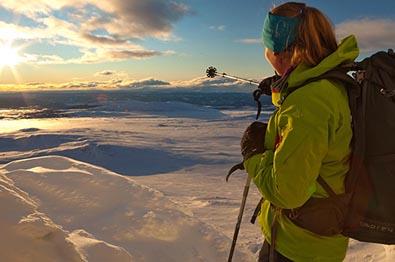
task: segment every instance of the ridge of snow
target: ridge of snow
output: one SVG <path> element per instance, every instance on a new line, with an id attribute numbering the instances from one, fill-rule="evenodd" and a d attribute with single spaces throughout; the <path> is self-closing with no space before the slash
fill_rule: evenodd
<path id="1" fill-rule="evenodd" d="M 7 253 L 8 260 L 17 261 L 27 261 L 27 256 L 36 255 L 38 261 L 157 261 L 160 257 L 161 261 L 222 261 L 226 259 L 230 240 L 220 232 L 183 212 L 181 208 L 166 198 L 161 192 L 138 184 L 129 178 L 95 166 L 60 156 L 46 156 L 14 161 L 0 167 L 0 205 L 6 209 L 0 215 L 0 229 L 7 233 L 0 236 L 1 243 L 6 242 L 9 237 L 16 238 L 4 246 L 0 245 L 0 253 Z M 250 255 L 239 250 L 236 254 L 237 261 L 252 261 Z M 21 247 L 27 255 L 21 257 Z M 22 243 L 29 243 L 33 240 L 32 246 Z"/>

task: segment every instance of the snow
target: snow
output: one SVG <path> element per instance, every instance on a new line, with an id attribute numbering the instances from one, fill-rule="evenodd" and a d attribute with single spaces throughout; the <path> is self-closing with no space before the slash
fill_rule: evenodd
<path id="1" fill-rule="evenodd" d="M 162 116 L 174 118 L 186 118 L 209 119 L 217 119 L 224 118 L 226 115 L 217 110 L 205 107 L 201 107 L 186 103 L 178 102 L 156 102 L 130 101 L 122 102 L 116 101 L 118 102 L 111 102 L 105 103 L 93 109 L 79 112 L 68 114 L 73 117 L 89 117 L 93 116 L 95 117 L 108 116 L 112 117 L 121 116 L 130 116 L 149 117 Z"/>
<path id="2" fill-rule="evenodd" d="M 15 185 L 13 181 L 6 176 L 1 171 L 0 178 L 0 204 L 1 208 L 0 219 L 0 226 L 1 230 L 0 239 L 0 252 L 2 261 L 82 261 L 72 242 L 66 239 L 67 233 L 54 223 L 46 214 L 42 213 L 37 210 L 37 204 L 30 196 Z"/>
<path id="3" fill-rule="evenodd" d="M 225 260 L 229 239 L 212 227 L 185 213 L 176 204 L 169 200 L 159 191 L 140 185 L 129 178 L 89 164 L 58 156 L 47 156 L 14 161 L 0 168 L 2 187 L 0 202 L 5 211 L 1 213 L 1 228 L 11 228 L 12 231 L 2 235 L 1 243 L 5 243 L 13 247 L 15 252 L 9 252 L 9 247 L 1 244 L 1 253 L 7 253 L 9 260 L 25 260 L 15 248 L 22 250 L 30 256 L 31 253 L 37 254 L 36 261 L 43 259 L 51 260 L 61 258 L 65 261 L 144 261 L 157 261 L 158 256 L 165 261 L 191 261 L 200 257 L 204 262 L 208 259 Z M 243 261 L 249 256 L 238 251 L 237 257 Z M 18 236 L 15 240 L 9 241 L 9 236 Z M 36 245 L 27 244 L 33 240 Z M 21 245 L 24 241 L 26 246 Z"/>
<path id="4" fill-rule="evenodd" d="M 236 172 L 226 184 L 224 176 L 230 167 L 240 161 L 239 143 L 242 132 L 254 118 L 254 112 L 242 110 L 219 110 L 180 103 L 114 103 L 110 102 L 80 110 L 72 109 L 64 116 L 47 119 L 0 119 L 0 208 L 0 261 L 226 261 L 238 213 L 245 180 L 245 172 Z M 237 253 L 234 261 L 254 261 L 263 240 L 258 225 L 250 225 L 249 219 L 260 197 L 256 187 L 251 187 L 236 249 Z M 395 261 L 395 246 L 365 243 L 351 240 L 345 261 Z M 263 117 L 268 118 L 268 112 L 264 112 Z"/>

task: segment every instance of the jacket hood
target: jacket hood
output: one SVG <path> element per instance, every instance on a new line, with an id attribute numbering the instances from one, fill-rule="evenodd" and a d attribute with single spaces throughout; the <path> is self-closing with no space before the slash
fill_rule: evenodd
<path id="1" fill-rule="evenodd" d="M 336 51 L 331 54 L 325 58 L 317 65 L 313 67 L 310 67 L 302 63 L 297 66 L 288 77 L 288 87 L 292 87 L 297 86 L 301 84 L 307 80 L 312 78 L 317 77 L 323 74 L 337 66 L 344 63 L 351 63 L 357 58 L 359 54 L 359 50 L 356 39 L 354 35 L 350 35 L 341 41 Z"/>

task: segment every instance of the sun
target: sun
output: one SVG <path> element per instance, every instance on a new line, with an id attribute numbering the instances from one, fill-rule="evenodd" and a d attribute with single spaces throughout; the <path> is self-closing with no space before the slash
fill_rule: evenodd
<path id="1" fill-rule="evenodd" d="M 6 44 L 0 45 L 0 67 L 7 66 L 11 67 L 15 66 L 20 63 L 22 59 L 18 53 L 18 48 L 12 47 L 13 46 L 9 43 L 4 43 Z"/>

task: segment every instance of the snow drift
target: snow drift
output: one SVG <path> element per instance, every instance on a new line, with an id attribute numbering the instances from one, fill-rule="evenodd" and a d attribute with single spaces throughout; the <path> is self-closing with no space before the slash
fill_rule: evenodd
<path id="1" fill-rule="evenodd" d="M 15 161 L 0 167 L 0 205 L 2 209 L 0 216 L 0 254 L 7 261 L 159 261 L 225 261 L 230 240 L 219 232 L 195 218 L 188 215 L 174 203 L 168 200 L 161 192 L 138 184 L 131 179 L 92 165 L 59 156 L 49 156 Z M 237 261 L 251 261 L 251 257 L 238 251 Z"/>

